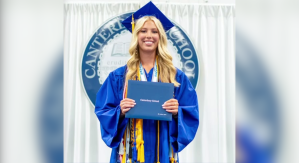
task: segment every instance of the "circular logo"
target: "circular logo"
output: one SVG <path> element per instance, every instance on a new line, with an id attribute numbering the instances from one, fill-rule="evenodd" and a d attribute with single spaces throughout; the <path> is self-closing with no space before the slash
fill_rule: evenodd
<path id="1" fill-rule="evenodd" d="M 109 74 L 109 73 L 118 68 L 125 65 L 130 56 L 128 51 L 130 44 L 132 34 L 120 23 L 133 13 L 127 13 L 112 18 L 102 25 L 93 35 L 89 41 L 85 49 L 82 60 L 81 74 L 84 90 L 85 88 L 86 93 L 93 105 L 95 105 L 96 95 L 98 91 Z M 166 32 L 168 39 L 168 49 L 172 56 L 174 66 L 180 69 L 186 74 L 195 89 L 197 84 L 199 75 L 199 64 L 196 51 L 191 41 L 182 29 L 177 24 L 173 22 L 175 26 Z"/>

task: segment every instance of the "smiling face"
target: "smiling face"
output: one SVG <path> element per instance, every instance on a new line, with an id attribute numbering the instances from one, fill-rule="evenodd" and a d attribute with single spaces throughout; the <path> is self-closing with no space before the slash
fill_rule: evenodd
<path id="1" fill-rule="evenodd" d="M 144 53 L 155 52 L 157 48 L 159 41 L 159 32 L 154 22 L 150 20 L 146 21 L 141 29 L 138 33 L 138 41 L 139 51 L 140 53 Z"/>

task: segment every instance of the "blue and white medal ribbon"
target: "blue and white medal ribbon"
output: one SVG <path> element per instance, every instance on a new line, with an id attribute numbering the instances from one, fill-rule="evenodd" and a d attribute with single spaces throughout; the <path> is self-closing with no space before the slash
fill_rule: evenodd
<path id="1" fill-rule="evenodd" d="M 157 64 L 157 60 L 155 60 L 154 70 L 153 71 L 152 78 L 152 82 L 158 82 L 158 73 Z M 140 80 L 141 81 L 147 81 L 147 78 L 145 74 L 144 69 L 141 62 L 140 62 L 139 66 Z"/>

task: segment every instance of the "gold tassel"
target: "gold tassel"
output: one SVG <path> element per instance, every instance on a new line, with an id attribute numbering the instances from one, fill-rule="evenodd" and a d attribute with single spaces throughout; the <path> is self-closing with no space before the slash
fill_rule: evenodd
<path id="1" fill-rule="evenodd" d="M 132 33 L 133 33 L 135 26 L 134 17 L 132 13 L 132 23 L 131 21 L 132 27 Z"/>

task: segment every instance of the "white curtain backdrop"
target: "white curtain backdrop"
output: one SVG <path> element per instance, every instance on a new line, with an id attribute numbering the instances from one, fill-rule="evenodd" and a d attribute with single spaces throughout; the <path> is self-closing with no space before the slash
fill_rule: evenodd
<path id="1" fill-rule="evenodd" d="M 229 163 L 234 162 L 235 158 L 235 25 L 235 7 L 232 5 L 216 5 L 186 4 L 178 3 L 174 4 L 164 3 L 156 3 L 157 7 L 168 17 L 179 25 L 188 34 L 194 45 L 197 51 L 200 64 L 200 74 L 199 83 L 196 89 L 198 95 L 200 115 L 200 125 L 196 137 L 179 155 L 181 163 Z M 99 121 L 94 113 L 94 107 L 90 102 L 85 92 L 82 84 L 80 71 L 83 53 L 89 40 L 94 33 L 104 22 L 113 17 L 129 11 L 136 11 L 139 7 L 139 3 L 121 2 L 99 3 L 66 3 L 64 6 L 64 162 L 98 162 L 105 163 L 109 162 L 111 149 L 105 145 L 101 138 L 100 127 Z"/>

